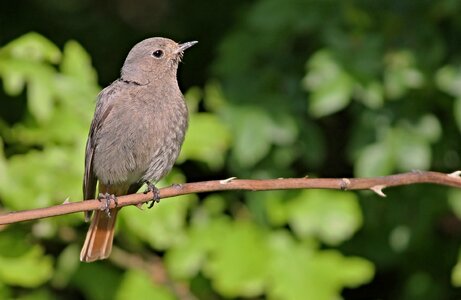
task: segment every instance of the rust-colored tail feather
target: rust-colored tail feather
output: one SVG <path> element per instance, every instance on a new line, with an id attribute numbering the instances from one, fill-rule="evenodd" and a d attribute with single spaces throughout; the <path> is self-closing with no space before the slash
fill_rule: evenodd
<path id="1" fill-rule="evenodd" d="M 80 260 L 84 262 L 90 262 L 107 258 L 111 254 L 115 225 L 116 217 L 119 209 L 115 208 L 110 210 L 110 216 L 104 211 L 95 211 L 90 227 L 87 233 L 86 237 L 80 256 Z"/>

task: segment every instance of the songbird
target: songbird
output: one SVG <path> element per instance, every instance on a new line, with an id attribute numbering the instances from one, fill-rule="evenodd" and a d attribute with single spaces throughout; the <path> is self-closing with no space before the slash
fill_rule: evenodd
<path id="1" fill-rule="evenodd" d="M 80 256 L 80 261 L 89 262 L 107 258 L 111 252 L 114 234 L 114 227 L 119 208 L 108 209 L 112 200 L 116 203 L 116 197 L 137 192 L 144 183 L 148 184 L 149 190 L 154 191 L 154 198 L 158 199 L 158 190 L 154 185 L 170 171 L 179 154 L 188 125 L 188 111 L 177 81 L 177 68 L 185 50 L 198 43 L 195 41 L 179 44 L 167 38 L 156 37 L 143 40 L 134 46 L 129 53 L 121 70 L 121 76 L 98 95 L 97 103 L 86 146 L 83 187 L 84 199 L 94 199 L 96 195 L 96 187 L 98 182 L 98 199 L 106 202 L 106 210 L 95 211 Z M 86 212 L 85 219 L 90 220 L 92 212 Z"/>

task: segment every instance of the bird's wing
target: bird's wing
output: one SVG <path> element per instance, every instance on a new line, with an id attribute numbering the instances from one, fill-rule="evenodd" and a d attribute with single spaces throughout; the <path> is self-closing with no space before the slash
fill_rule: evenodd
<path id="1" fill-rule="evenodd" d="M 96 146 L 96 137 L 103 123 L 110 113 L 113 107 L 113 101 L 111 101 L 118 89 L 112 84 L 104 89 L 98 96 L 94 117 L 91 124 L 86 146 L 85 159 L 85 168 L 83 184 L 83 192 L 85 200 L 94 198 L 96 190 L 97 180 L 96 176 L 93 171 L 93 157 Z"/>

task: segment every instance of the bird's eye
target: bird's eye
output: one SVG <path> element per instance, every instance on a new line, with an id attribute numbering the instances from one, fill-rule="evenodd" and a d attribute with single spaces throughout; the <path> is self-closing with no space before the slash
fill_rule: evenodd
<path id="1" fill-rule="evenodd" d="M 152 54 L 153 56 L 157 58 L 161 58 L 163 56 L 164 52 L 161 50 L 155 50 Z"/>

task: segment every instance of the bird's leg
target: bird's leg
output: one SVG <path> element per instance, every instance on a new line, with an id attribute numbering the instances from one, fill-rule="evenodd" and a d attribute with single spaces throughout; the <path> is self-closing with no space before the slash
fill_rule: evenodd
<path id="1" fill-rule="evenodd" d="M 110 203 L 112 200 L 117 208 L 118 204 L 118 200 L 114 194 L 104 193 L 106 194 L 100 193 L 99 192 L 98 198 L 97 198 L 100 202 L 105 201 L 104 205 L 104 209 L 103 209 L 106 213 L 108 217 L 111 217 L 110 210 Z"/>
<path id="2" fill-rule="evenodd" d="M 152 208 L 155 203 L 159 203 L 160 201 L 160 192 L 158 188 L 152 183 L 146 180 L 147 188 L 144 192 L 144 194 L 151 192 L 153 193 L 153 196 L 152 201 L 148 207 L 149 209 Z"/>

